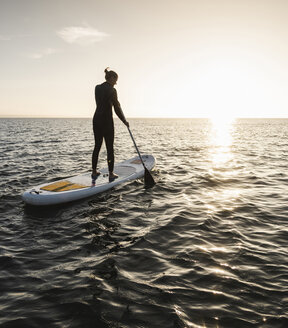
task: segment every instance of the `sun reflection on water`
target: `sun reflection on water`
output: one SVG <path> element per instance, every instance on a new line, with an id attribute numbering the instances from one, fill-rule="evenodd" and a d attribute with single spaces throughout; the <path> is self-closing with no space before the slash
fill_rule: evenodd
<path id="1" fill-rule="evenodd" d="M 225 189 L 221 190 L 207 191 L 206 194 L 211 200 L 209 204 L 207 204 L 207 212 L 208 214 L 212 214 L 216 212 L 219 208 L 219 204 L 221 204 L 221 209 L 224 210 L 228 211 L 232 211 L 235 206 L 235 202 L 236 202 L 240 195 L 240 191 L 237 189 Z"/>
<path id="2" fill-rule="evenodd" d="M 240 192 L 232 182 L 236 181 L 239 173 L 235 167 L 234 155 L 232 151 L 234 128 L 235 130 L 235 119 L 231 117 L 214 117 L 210 119 L 210 132 L 209 141 L 208 166 L 209 179 L 215 183 L 214 188 L 206 190 L 205 195 L 207 201 L 206 205 L 208 214 L 212 215 L 220 210 L 233 211 L 235 204 L 239 198 Z"/>
<path id="3" fill-rule="evenodd" d="M 210 118 L 211 127 L 210 140 L 210 144 L 212 147 L 213 152 L 211 154 L 211 158 L 214 165 L 220 166 L 226 163 L 232 159 L 232 154 L 230 150 L 232 143 L 232 136 L 233 128 L 235 119 L 231 117 L 225 117 L 227 118 L 219 117 Z"/>
<path id="4" fill-rule="evenodd" d="M 222 218 L 224 214 L 227 225 L 230 223 L 230 217 L 240 197 L 241 192 L 235 184 L 237 182 L 239 171 L 235 165 L 234 154 L 232 150 L 233 142 L 234 130 L 236 126 L 234 117 L 214 117 L 210 119 L 210 133 L 208 142 L 209 147 L 208 156 L 208 178 L 210 183 L 209 188 L 205 190 L 204 196 L 206 201 L 207 214 L 213 217 L 216 216 Z"/>

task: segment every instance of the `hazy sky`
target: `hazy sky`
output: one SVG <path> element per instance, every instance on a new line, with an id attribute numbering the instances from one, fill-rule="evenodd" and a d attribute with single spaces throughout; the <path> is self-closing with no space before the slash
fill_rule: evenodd
<path id="1" fill-rule="evenodd" d="M 12 115 L 92 117 L 95 109 L 94 96 L 94 86 L 104 81 L 104 69 L 108 66 L 119 74 L 117 89 L 120 103 L 127 117 L 207 117 L 211 116 L 262 117 L 288 117 L 288 0 L 100 0 L 0 0 L 0 116 Z"/>

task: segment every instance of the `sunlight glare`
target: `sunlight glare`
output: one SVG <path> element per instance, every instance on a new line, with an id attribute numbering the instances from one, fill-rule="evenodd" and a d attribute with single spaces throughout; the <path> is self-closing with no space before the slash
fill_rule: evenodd
<path id="1" fill-rule="evenodd" d="M 212 132 L 213 144 L 216 146 L 230 146 L 232 141 L 231 130 L 232 130 L 232 126 L 235 120 L 235 118 L 227 116 L 226 117 L 212 116 L 211 115 L 210 120 L 212 127 Z"/>
<path id="2" fill-rule="evenodd" d="M 207 209 L 207 212 L 211 215 L 216 212 L 221 208 L 222 210 L 231 211 L 234 209 L 236 201 L 239 199 L 240 195 L 240 190 L 236 189 L 225 189 L 221 191 L 218 190 L 208 191 L 207 190 L 206 195 L 210 197 L 211 200 L 209 204 L 206 205 Z"/>
<path id="3" fill-rule="evenodd" d="M 211 137 L 210 142 L 213 147 L 212 161 L 215 165 L 220 166 L 226 163 L 232 159 L 232 154 L 230 150 L 230 147 L 232 143 L 232 134 L 231 136 L 234 120 L 236 120 L 232 117 L 227 116 L 223 118 L 224 117 L 218 117 L 214 116 L 210 118 L 211 126 Z"/>

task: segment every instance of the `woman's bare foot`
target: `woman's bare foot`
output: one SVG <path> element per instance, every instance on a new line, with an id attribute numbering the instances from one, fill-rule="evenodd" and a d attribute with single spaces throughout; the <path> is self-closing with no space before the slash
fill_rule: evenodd
<path id="1" fill-rule="evenodd" d="M 111 182 L 118 178 L 118 175 L 113 172 L 109 172 L 109 182 Z"/>
<path id="2" fill-rule="evenodd" d="M 97 177 L 101 174 L 100 172 L 96 170 L 97 171 L 93 171 L 91 177 L 92 181 L 92 185 L 94 186 L 96 182 Z"/>

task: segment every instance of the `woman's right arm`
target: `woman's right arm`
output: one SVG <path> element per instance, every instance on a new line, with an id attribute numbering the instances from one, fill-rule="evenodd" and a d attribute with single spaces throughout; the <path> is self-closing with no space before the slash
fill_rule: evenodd
<path id="1" fill-rule="evenodd" d="M 116 89 L 113 88 L 112 97 L 112 102 L 114 109 L 114 110 L 116 114 L 119 118 L 125 125 L 129 127 L 129 123 L 127 121 L 123 112 L 120 104 L 118 100 L 117 93 Z"/>

